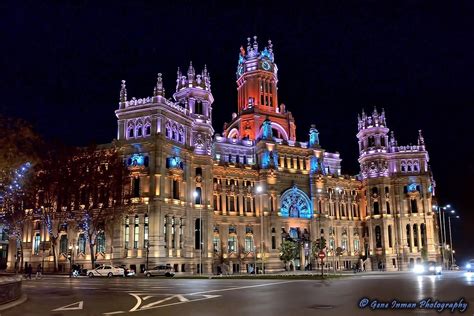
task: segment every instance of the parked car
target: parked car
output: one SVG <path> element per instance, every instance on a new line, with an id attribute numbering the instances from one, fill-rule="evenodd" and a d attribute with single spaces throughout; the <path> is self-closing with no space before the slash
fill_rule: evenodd
<path id="1" fill-rule="evenodd" d="M 134 270 L 127 268 L 126 265 L 120 265 L 119 267 L 124 269 L 124 273 L 126 277 L 136 276 L 134 275 L 136 274 Z"/>
<path id="2" fill-rule="evenodd" d="M 466 265 L 466 270 L 469 272 L 473 272 L 474 270 L 474 259 L 472 259 L 468 261 Z"/>
<path id="3" fill-rule="evenodd" d="M 104 265 L 88 271 L 88 276 L 91 277 L 101 276 L 105 277 L 120 276 L 124 277 L 125 275 L 125 270 L 122 268 L 118 267 L 114 267 L 110 265 Z"/>
<path id="4" fill-rule="evenodd" d="M 451 266 L 451 270 L 456 270 L 454 271 L 460 270 L 460 267 L 458 265 L 454 264 Z"/>
<path id="5" fill-rule="evenodd" d="M 169 265 L 160 265 L 155 267 L 144 271 L 145 276 L 149 277 L 156 276 L 160 276 L 173 277 L 175 274 L 173 268 Z"/>

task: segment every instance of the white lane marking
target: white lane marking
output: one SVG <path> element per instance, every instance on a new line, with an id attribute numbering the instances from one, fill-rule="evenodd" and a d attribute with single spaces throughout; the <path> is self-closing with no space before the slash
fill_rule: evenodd
<path id="1" fill-rule="evenodd" d="M 228 288 L 212 290 L 196 292 L 192 293 L 185 294 L 188 295 L 194 295 L 208 293 L 218 292 L 236 290 L 250 288 L 260 287 L 274 285 L 297 282 L 296 281 L 298 280 L 294 280 L 290 281 L 286 281 L 269 283 L 253 285 L 237 287 Z"/>
<path id="2" fill-rule="evenodd" d="M 57 308 L 51 311 L 60 311 L 77 310 L 82 310 L 83 308 L 83 301 L 79 301 L 68 305 Z"/>

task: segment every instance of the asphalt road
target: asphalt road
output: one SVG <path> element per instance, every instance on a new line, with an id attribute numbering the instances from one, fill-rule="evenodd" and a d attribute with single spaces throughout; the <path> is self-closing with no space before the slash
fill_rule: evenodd
<path id="1" fill-rule="evenodd" d="M 1 312 L 1 316 L 54 315 L 74 316 L 83 315 L 216 315 L 234 316 L 251 315 L 352 315 L 435 315 L 440 307 L 420 308 L 419 302 L 430 297 L 433 304 L 437 300 L 441 303 L 458 302 L 459 306 L 453 311 L 457 315 L 462 308 L 462 302 L 469 304 L 463 315 L 474 315 L 474 274 L 461 272 L 449 272 L 439 276 L 416 276 L 410 273 L 370 274 L 361 274 L 340 279 L 324 281 L 304 280 L 245 280 L 219 279 L 111 278 L 82 278 L 46 277 L 41 280 L 27 280 L 23 282 L 24 289 L 28 296 L 27 302 L 14 308 Z M 394 300 L 403 305 L 405 309 L 391 309 Z M 376 298 L 379 309 L 370 311 Z M 407 308 L 409 302 L 415 303 L 417 307 Z M 447 308 L 442 314 L 452 314 Z"/>

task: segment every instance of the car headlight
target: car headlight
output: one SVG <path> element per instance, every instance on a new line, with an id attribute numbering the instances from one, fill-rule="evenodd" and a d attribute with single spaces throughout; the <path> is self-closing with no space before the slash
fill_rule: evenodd
<path id="1" fill-rule="evenodd" d="M 413 269 L 414 272 L 417 273 L 423 273 L 425 269 L 424 268 L 422 265 L 415 265 Z"/>
<path id="2" fill-rule="evenodd" d="M 467 269 L 470 269 L 471 268 L 471 264 L 469 262 L 466 266 Z"/>
<path id="3" fill-rule="evenodd" d="M 437 266 L 436 268 L 436 272 L 441 272 L 442 271 L 442 267 L 441 266 Z"/>

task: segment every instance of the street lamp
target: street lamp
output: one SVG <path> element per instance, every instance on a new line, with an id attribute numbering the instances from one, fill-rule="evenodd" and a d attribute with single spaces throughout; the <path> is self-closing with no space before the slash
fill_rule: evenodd
<path id="1" fill-rule="evenodd" d="M 454 263 L 454 252 L 452 235 L 451 224 L 451 216 L 448 216 L 449 228 L 450 241 L 451 255 L 451 263 L 450 268 L 451 270 Z M 455 210 L 451 210 L 451 214 L 455 214 Z M 460 218 L 457 214 L 455 217 L 455 218 L 459 219 Z"/>
<path id="2" fill-rule="evenodd" d="M 262 266 L 262 273 L 263 275 L 265 270 L 264 265 L 264 240 L 263 242 L 264 236 L 264 213 L 262 196 L 263 188 L 260 184 L 256 188 L 257 193 L 260 197 L 260 205 L 261 211 L 260 218 L 261 224 L 260 222 L 261 227 L 260 231 L 261 235 L 260 240 L 260 247 Z"/>
<path id="3" fill-rule="evenodd" d="M 202 249 L 203 245 L 202 240 L 202 194 L 196 190 L 193 192 L 193 196 L 195 200 L 194 202 L 196 202 L 196 198 L 200 197 L 199 198 L 199 207 L 200 205 L 199 212 L 199 248 L 200 252 L 199 269 L 199 274 L 202 274 Z"/>
<path id="4" fill-rule="evenodd" d="M 452 205 L 448 204 L 444 206 L 440 206 L 438 205 L 433 206 L 433 209 L 436 209 L 438 212 L 440 227 L 440 234 L 442 250 L 441 255 L 442 253 L 442 259 L 443 265 L 446 269 L 445 248 L 446 250 L 446 230 L 445 223 L 446 225 L 445 214 L 445 210 L 450 209 Z"/>

